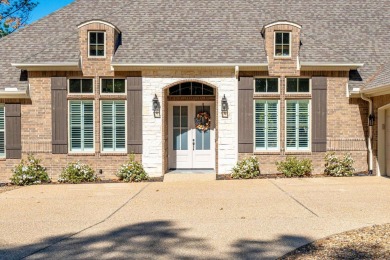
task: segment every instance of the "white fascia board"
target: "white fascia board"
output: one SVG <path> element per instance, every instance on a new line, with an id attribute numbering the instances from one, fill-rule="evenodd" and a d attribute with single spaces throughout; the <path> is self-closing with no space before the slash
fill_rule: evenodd
<path id="1" fill-rule="evenodd" d="M 65 62 L 61 63 L 13 63 L 10 65 L 19 69 L 33 71 L 38 71 L 45 70 L 49 71 L 58 70 L 62 71 L 66 70 L 71 71 L 79 71 L 80 69 L 79 62 Z"/>
<path id="2" fill-rule="evenodd" d="M 353 69 L 357 69 L 364 66 L 364 63 L 334 63 L 328 62 L 330 63 L 322 62 L 301 62 L 301 64 L 302 70 L 308 68 L 338 68 Z"/>
<path id="3" fill-rule="evenodd" d="M 365 89 L 361 90 L 361 94 L 362 93 L 369 96 L 376 96 L 385 95 L 390 93 L 390 85 L 382 85 L 384 86 L 374 87 L 376 88 Z"/>
<path id="4" fill-rule="evenodd" d="M 298 24 L 292 22 L 284 21 L 276 21 L 278 22 L 274 22 L 265 26 L 264 25 L 264 29 L 277 25 L 288 25 L 296 27 L 300 29 L 302 28 L 302 26 Z"/>
<path id="5" fill-rule="evenodd" d="M 84 22 L 79 25 L 78 24 L 78 28 L 80 28 L 87 25 L 95 23 L 98 23 L 106 25 L 114 29 L 119 33 L 120 33 L 119 27 L 118 29 L 115 25 L 114 25 L 106 21 L 100 20 L 92 20 Z"/>
<path id="6" fill-rule="evenodd" d="M 5 98 L 9 99 L 16 98 L 29 98 L 29 96 L 28 91 L 13 91 L 1 90 L 0 93 L 0 98 Z"/>
<path id="7" fill-rule="evenodd" d="M 144 63 L 139 64 L 131 63 L 128 64 L 124 63 L 112 63 L 111 66 L 116 70 L 120 70 L 134 68 L 138 68 L 136 69 L 143 68 L 147 69 L 154 68 L 229 68 L 234 69 L 238 66 L 240 70 L 244 70 L 246 68 L 251 68 L 255 69 L 256 68 L 263 69 L 268 68 L 268 64 L 266 63 L 250 64 L 241 64 L 225 63 L 227 64 L 219 63 L 193 63 L 195 64 L 187 63 L 169 63 L 171 64 L 165 63 L 146 64 Z"/>

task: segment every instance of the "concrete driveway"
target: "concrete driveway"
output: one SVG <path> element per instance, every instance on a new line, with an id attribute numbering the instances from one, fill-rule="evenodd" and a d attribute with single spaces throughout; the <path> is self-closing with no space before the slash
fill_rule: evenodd
<path id="1" fill-rule="evenodd" d="M 375 224 L 390 223 L 390 179 L 373 177 L 357 177 L 355 178 L 329 178 L 228 181 L 125 184 L 61 185 L 37 186 L 18 189 L 0 194 L 0 259 L 51 259 L 110 259 L 188 259 L 192 258 L 207 259 L 273 259 L 281 256 L 297 247 L 332 234 Z"/>

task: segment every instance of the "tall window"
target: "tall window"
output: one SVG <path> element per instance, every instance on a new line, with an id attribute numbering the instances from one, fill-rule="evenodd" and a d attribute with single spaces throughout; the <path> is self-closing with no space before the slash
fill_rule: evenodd
<path id="1" fill-rule="evenodd" d="M 126 152 L 126 110 L 125 101 L 102 101 L 102 150 L 105 152 Z"/>
<path id="2" fill-rule="evenodd" d="M 69 101 L 69 116 L 70 138 L 70 152 L 94 152 L 94 108 L 93 101 Z"/>
<path id="3" fill-rule="evenodd" d="M 310 102 L 307 100 L 290 100 L 286 102 L 286 150 L 309 150 L 310 135 L 310 131 L 309 106 Z"/>
<path id="4" fill-rule="evenodd" d="M 310 91 L 310 79 L 306 78 L 287 78 L 287 88 L 286 92 L 289 93 L 309 93 Z"/>
<path id="5" fill-rule="evenodd" d="M 89 56 L 92 57 L 105 57 L 105 32 L 89 32 Z"/>
<path id="6" fill-rule="evenodd" d="M 122 94 L 126 93 L 126 84 L 125 79 L 102 79 L 101 84 L 102 82 L 101 93 L 104 94 Z"/>
<path id="7" fill-rule="evenodd" d="M 255 100 L 255 146 L 256 150 L 279 150 L 279 115 L 279 101 Z"/>
<path id="8" fill-rule="evenodd" d="M 91 94 L 94 92 L 93 89 L 93 79 L 69 79 L 69 93 L 72 94 Z"/>
<path id="9" fill-rule="evenodd" d="M 290 41 L 291 33 L 289 32 L 275 32 L 275 56 L 278 57 L 289 57 L 291 52 L 290 47 Z"/>
<path id="10" fill-rule="evenodd" d="M 277 78 L 256 78 L 255 81 L 255 92 L 258 93 L 278 93 L 279 91 L 279 79 Z"/>
<path id="11" fill-rule="evenodd" d="M 4 158 L 6 156 L 5 147 L 5 108 L 4 104 L 0 104 L 0 158 Z"/>

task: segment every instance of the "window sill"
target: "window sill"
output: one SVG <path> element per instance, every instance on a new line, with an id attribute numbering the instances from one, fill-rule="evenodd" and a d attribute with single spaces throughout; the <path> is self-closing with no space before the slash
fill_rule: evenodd
<path id="1" fill-rule="evenodd" d="M 93 100 L 95 99 L 95 95 L 93 94 L 68 94 L 68 95 L 67 99 L 70 100 Z"/>
<path id="2" fill-rule="evenodd" d="M 255 93 L 254 96 L 255 99 L 262 99 L 267 98 L 276 99 L 280 99 L 280 93 Z"/>
<path id="3" fill-rule="evenodd" d="M 124 152 L 116 152 L 118 153 L 112 152 L 102 152 L 101 151 L 100 156 L 128 156 L 128 153 Z"/>
<path id="4" fill-rule="evenodd" d="M 125 100 L 127 99 L 127 95 L 125 93 L 123 94 L 101 94 L 100 96 L 100 100 L 110 100 L 114 99 Z"/>
<path id="5" fill-rule="evenodd" d="M 286 150 L 285 155 L 312 155 L 312 152 L 310 151 L 287 151 Z"/>
<path id="6" fill-rule="evenodd" d="M 254 155 L 281 155 L 281 152 L 279 151 L 256 151 L 255 150 Z"/>
<path id="7" fill-rule="evenodd" d="M 68 156 L 87 156 L 85 157 L 90 156 L 96 156 L 96 152 L 85 153 L 77 152 L 72 153 L 74 152 L 70 152 L 69 151 Z"/>
<path id="8" fill-rule="evenodd" d="M 291 56 L 287 56 L 283 57 L 284 56 L 274 56 L 274 60 L 293 60 Z"/>
<path id="9" fill-rule="evenodd" d="M 106 61 L 107 58 L 104 56 L 92 57 L 94 56 L 88 56 L 88 61 Z"/>
<path id="10" fill-rule="evenodd" d="M 286 93 L 285 98 L 287 99 L 302 98 L 312 98 L 312 94 L 310 93 L 300 93 L 302 94 L 296 93 Z"/>

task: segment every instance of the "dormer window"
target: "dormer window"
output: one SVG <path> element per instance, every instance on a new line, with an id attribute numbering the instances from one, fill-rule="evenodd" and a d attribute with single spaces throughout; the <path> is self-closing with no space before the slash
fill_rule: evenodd
<path id="1" fill-rule="evenodd" d="M 291 40 L 290 42 L 291 37 L 291 33 L 289 32 L 275 32 L 275 57 L 290 57 L 291 53 Z"/>
<path id="2" fill-rule="evenodd" d="M 89 57 L 105 57 L 105 32 L 96 32 L 93 31 L 89 32 Z"/>

